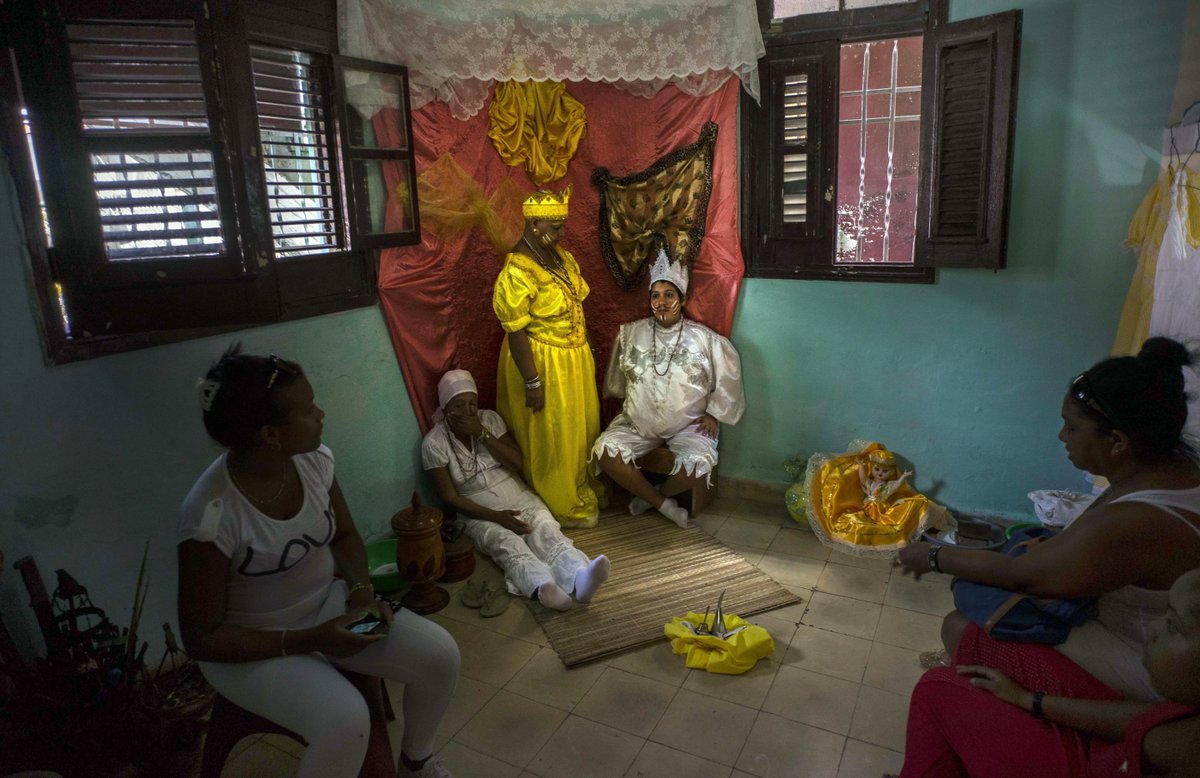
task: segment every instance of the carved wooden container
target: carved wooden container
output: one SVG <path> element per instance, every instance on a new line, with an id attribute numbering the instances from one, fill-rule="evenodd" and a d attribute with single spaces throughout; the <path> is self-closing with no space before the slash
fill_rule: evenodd
<path id="1" fill-rule="evenodd" d="M 391 526 L 397 539 L 396 558 L 399 574 L 413 586 L 402 599 L 403 606 L 421 615 L 438 611 L 449 602 L 449 594 L 435 583 L 436 579 L 443 575 L 445 567 L 444 551 L 440 533 L 442 514 L 440 510 L 421 504 L 418 494 L 414 493 L 411 507 L 400 510 L 391 518 Z"/>

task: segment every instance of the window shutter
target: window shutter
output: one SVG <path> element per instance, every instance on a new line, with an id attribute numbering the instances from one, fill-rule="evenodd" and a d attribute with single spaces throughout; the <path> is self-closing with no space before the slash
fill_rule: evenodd
<path id="1" fill-rule="evenodd" d="M 753 198 L 753 208 L 759 223 L 751 229 L 756 243 L 747 247 L 751 273 L 756 276 L 793 277 L 806 266 L 828 264 L 832 251 L 834 204 L 832 193 L 836 155 L 836 95 L 837 43 L 833 41 L 787 47 L 763 64 L 763 110 L 757 112 L 753 131 L 757 139 L 755 147 L 769 149 L 768 162 L 750 160 L 753 181 L 743 191 L 744 198 Z"/>
<path id="2" fill-rule="evenodd" d="M 925 39 L 920 187 L 921 194 L 918 207 L 915 265 L 927 267 L 976 267 L 997 269 L 1004 266 L 1005 260 L 1021 12 L 1015 11 L 949 24 L 927 32 Z"/>
<path id="3" fill-rule="evenodd" d="M 124 0 L 119 4 L 79 0 L 18 0 L 11 5 L 15 26 L 28 32 L 14 43 L 50 222 L 55 226 L 52 260 L 74 337 L 85 338 L 257 322 L 265 318 L 257 281 L 244 271 L 238 244 L 234 201 L 221 116 L 212 110 L 216 71 L 211 30 L 202 5 L 168 0 Z"/>
<path id="4" fill-rule="evenodd" d="M 375 249 L 412 245 L 420 242 L 419 214 L 407 71 L 406 67 L 337 55 L 334 59 L 339 115 L 343 129 L 341 138 L 347 184 L 353 246 Z"/>

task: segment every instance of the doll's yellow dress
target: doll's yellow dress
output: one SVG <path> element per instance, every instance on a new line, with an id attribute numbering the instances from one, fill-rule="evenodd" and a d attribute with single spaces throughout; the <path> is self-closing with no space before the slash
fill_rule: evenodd
<path id="1" fill-rule="evenodd" d="M 887 449 L 877 442 L 864 443 L 855 441 L 846 453 L 835 455 L 819 453 L 810 458 L 804 483 L 794 485 L 786 495 L 789 512 L 796 521 L 807 521 L 813 532 L 827 545 L 858 556 L 890 556 L 929 529 L 946 530 L 953 520 L 946 509 L 913 490 L 907 481 L 894 490 L 887 484 L 871 490 L 875 494 L 865 494 L 859 476 L 859 464 L 873 451 Z"/>
<path id="2" fill-rule="evenodd" d="M 582 304 L 590 290 L 571 254 L 560 247 L 555 247 L 564 264 L 565 276 L 552 273 L 524 253 L 509 253 L 494 286 L 493 309 L 506 333 L 526 329 L 534 361 L 545 388 L 545 407 L 536 414 L 525 406 L 524 380 L 511 355 L 507 336 L 502 343 L 497 376 L 497 409 L 512 432 L 524 456 L 524 479 L 539 496 L 563 527 L 592 527 L 597 523 L 601 485 L 591 473 L 586 460 L 600 430 L 594 360 L 586 336 L 586 326 Z"/>

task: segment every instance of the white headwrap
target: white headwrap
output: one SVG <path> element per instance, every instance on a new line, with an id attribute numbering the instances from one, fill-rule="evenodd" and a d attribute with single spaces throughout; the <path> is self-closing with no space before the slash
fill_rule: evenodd
<path id="1" fill-rule="evenodd" d="M 438 398 L 440 407 L 444 408 L 448 402 L 456 396 L 468 392 L 477 393 L 477 387 L 472 375 L 468 370 L 457 369 L 449 371 L 442 376 L 438 383 Z"/>
<path id="2" fill-rule="evenodd" d="M 667 281 L 675 285 L 681 294 L 686 295 L 688 291 L 689 282 L 687 269 L 683 264 L 674 262 L 669 259 L 665 249 L 660 248 L 659 253 L 651 269 L 650 276 L 650 288 L 658 281 Z"/>

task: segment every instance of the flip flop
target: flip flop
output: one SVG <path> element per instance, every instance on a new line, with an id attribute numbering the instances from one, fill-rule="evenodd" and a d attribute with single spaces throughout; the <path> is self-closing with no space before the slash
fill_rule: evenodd
<path id="1" fill-rule="evenodd" d="M 506 591 L 489 586 L 484 593 L 482 605 L 480 609 L 480 615 L 485 618 L 489 618 L 501 615 L 507 610 L 511 602 L 511 597 Z"/>
<path id="2" fill-rule="evenodd" d="M 476 609 L 481 608 L 485 603 L 485 597 L 489 587 L 486 577 L 482 576 L 478 576 L 469 580 L 467 584 L 461 592 L 460 601 L 465 607 Z"/>

